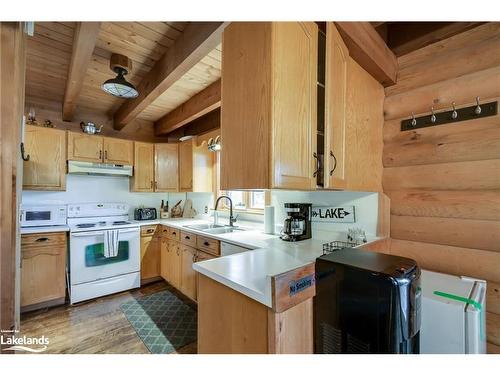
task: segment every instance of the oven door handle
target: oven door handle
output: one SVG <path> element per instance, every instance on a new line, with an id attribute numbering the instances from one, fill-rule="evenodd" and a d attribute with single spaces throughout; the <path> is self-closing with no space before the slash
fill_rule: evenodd
<path id="1" fill-rule="evenodd" d="M 71 236 L 76 237 L 86 237 L 99 235 L 103 235 L 107 231 L 105 230 L 103 231 L 98 231 L 82 232 L 72 233 Z M 134 232 L 138 232 L 140 228 L 135 228 L 119 229 L 119 234 L 126 233 Z"/>

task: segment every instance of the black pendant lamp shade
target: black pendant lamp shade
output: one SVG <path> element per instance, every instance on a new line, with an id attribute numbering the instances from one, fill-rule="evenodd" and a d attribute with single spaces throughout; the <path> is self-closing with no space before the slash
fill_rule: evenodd
<path id="1" fill-rule="evenodd" d="M 109 79 L 102 84 L 102 90 L 116 97 L 123 98 L 135 98 L 139 95 L 138 91 L 133 84 L 129 83 L 124 77 L 128 72 L 127 68 L 130 67 L 131 64 L 127 57 L 120 55 L 115 55 L 115 54 L 111 56 L 110 65 L 111 69 L 118 75 L 115 78 Z"/>

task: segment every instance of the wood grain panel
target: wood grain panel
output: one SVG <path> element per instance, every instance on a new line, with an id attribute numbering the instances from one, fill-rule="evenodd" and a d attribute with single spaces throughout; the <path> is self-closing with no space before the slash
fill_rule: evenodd
<path id="1" fill-rule="evenodd" d="M 483 220 L 493 220 L 500 221 L 500 190 L 477 190 L 455 191 L 445 190 L 439 191 L 413 190 L 387 191 L 391 204 L 391 211 L 392 215 L 411 216 L 440 217 Z"/>
<path id="2" fill-rule="evenodd" d="M 179 171 L 178 148 L 178 144 L 161 143 L 163 144 L 155 144 L 155 191 L 160 192 L 174 192 L 178 191 L 179 183 Z"/>
<path id="3" fill-rule="evenodd" d="M 500 315 L 488 312 L 486 314 L 487 327 L 486 332 L 487 330 L 487 341 L 495 345 L 500 345 Z"/>
<path id="4" fill-rule="evenodd" d="M 498 283 L 500 282 L 500 274 L 498 271 L 498 265 L 500 261 L 500 253 L 496 252 L 466 248 L 411 241 L 392 239 L 391 244 L 391 254 L 404 256 L 410 258 L 415 259 L 422 268 L 456 275 L 461 275 L 479 278 L 489 280 Z"/>
<path id="5" fill-rule="evenodd" d="M 415 88 L 431 84 L 500 65 L 500 55 L 497 51 L 500 47 L 500 24 L 491 22 L 417 50 L 398 58 L 398 75 L 396 84 L 386 88 L 386 95 L 389 96 L 408 91 Z"/>
<path id="6" fill-rule="evenodd" d="M 266 306 L 203 275 L 199 274 L 198 281 L 198 354 L 204 354 L 257 353 L 264 354 L 268 352 L 268 310 Z"/>
<path id="7" fill-rule="evenodd" d="M 487 345 L 487 353 L 490 354 L 500 354 L 500 346 L 496 345 L 493 344 L 488 342 Z"/>
<path id="8" fill-rule="evenodd" d="M 500 284 L 489 281 L 487 283 L 487 311 L 492 312 L 490 313 L 500 314 Z"/>
<path id="9" fill-rule="evenodd" d="M 425 242 L 469 248 L 473 248 L 500 252 L 500 221 L 477 220 L 448 218 L 401 216 L 391 215 L 391 238 Z"/>
<path id="10" fill-rule="evenodd" d="M 270 154 L 270 140 L 271 105 L 272 101 L 271 86 L 271 23 L 244 23 L 230 23 L 223 35 L 223 53 L 222 68 L 224 72 L 222 80 L 221 125 L 221 137 L 222 147 L 226 152 L 221 153 L 221 170 L 220 179 L 221 189 L 226 189 L 234 187 L 243 188 L 267 188 L 271 185 L 269 180 L 270 172 L 269 164 Z"/>
<path id="11" fill-rule="evenodd" d="M 410 166 L 390 168 L 385 168 L 383 178 L 384 191 L 409 189 L 450 190 L 459 190 L 500 189 L 500 159 L 491 160 L 473 161 L 427 165 Z"/>
<path id="12" fill-rule="evenodd" d="M 412 112 L 418 115 L 430 113 L 430 107 L 433 105 L 435 110 L 446 109 L 450 108 L 453 101 L 458 105 L 473 104 L 476 96 L 481 97 L 483 101 L 491 98 L 500 96 L 500 65 L 492 68 L 476 72 L 463 76 L 421 87 L 397 95 L 387 96 L 384 105 L 385 120 L 406 117 L 410 117 Z"/>
<path id="13" fill-rule="evenodd" d="M 406 166 L 413 165 L 455 162 L 494 159 L 500 159 L 500 126 L 489 129 L 477 130 L 469 125 L 468 130 L 458 132 L 451 128 L 446 130 L 436 129 L 432 132 L 419 132 L 419 130 L 409 131 L 402 133 L 402 137 L 398 137 L 397 142 L 393 142 L 385 144 L 383 155 L 383 162 L 385 167 Z"/>

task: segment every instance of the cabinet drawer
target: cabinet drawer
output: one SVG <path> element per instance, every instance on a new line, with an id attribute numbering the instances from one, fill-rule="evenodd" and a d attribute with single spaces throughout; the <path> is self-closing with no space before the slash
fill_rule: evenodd
<path id="1" fill-rule="evenodd" d="M 154 235 L 155 231 L 156 231 L 157 225 L 144 225 L 146 226 L 141 226 L 141 235 L 142 237 L 146 236 L 150 236 Z"/>
<path id="2" fill-rule="evenodd" d="M 181 231 L 180 236 L 181 243 L 192 247 L 196 247 L 197 241 L 196 243 L 197 236 L 194 234 L 189 232 L 183 231 Z"/>
<path id="3" fill-rule="evenodd" d="M 197 236 L 197 248 L 214 255 L 220 255 L 220 248 L 219 241 L 211 238 L 199 236 Z"/>
<path id="4" fill-rule="evenodd" d="M 206 252 L 198 250 L 196 256 L 196 262 L 201 261 L 203 261 L 216 258 L 216 256 L 211 254 L 206 253 Z"/>
<path id="5" fill-rule="evenodd" d="M 180 241 L 180 230 L 176 228 L 173 228 L 169 227 L 169 232 L 168 237 L 172 240 L 176 241 Z"/>
<path id="6" fill-rule="evenodd" d="M 66 242 L 66 232 L 53 232 L 51 233 L 23 234 L 21 237 L 21 248 L 43 247 L 65 246 Z"/>
<path id="7" fill-rule="evenodd" d="M 166 226 L 162 225 L 161 225 L 160 229 L 160 233 L 162 237 L 162 238 L 169 239 L 169 230 L 170 228 Z"/>

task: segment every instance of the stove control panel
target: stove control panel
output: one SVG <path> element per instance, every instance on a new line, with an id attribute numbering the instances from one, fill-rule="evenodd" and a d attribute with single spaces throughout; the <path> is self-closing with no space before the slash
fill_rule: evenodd
<path id="1" fill-rule="evenodd" d="M 111 216 L 116 215 L 125 215 L 129 213 L 130 206 L 125 203 L 79 203 L 75 204 L 68 204 L 68 218 L 85 217 Z"/>

